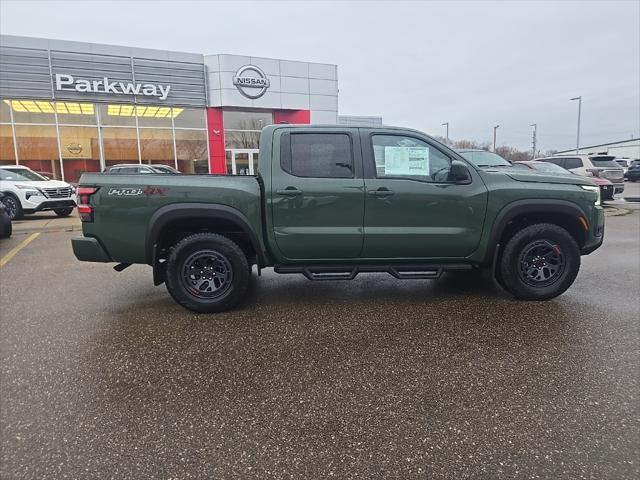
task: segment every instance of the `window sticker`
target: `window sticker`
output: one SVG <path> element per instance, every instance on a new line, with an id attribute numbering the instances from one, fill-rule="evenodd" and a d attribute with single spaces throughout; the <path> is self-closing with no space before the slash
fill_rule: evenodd
<path id="1" fill-rule="evenodd" d="M 407 147 L 385 146 L 384 151 L 385 155 L 384 174 L 398 176 L 430 176 L 429 153 L 429 149 L 425 147 Z"/>

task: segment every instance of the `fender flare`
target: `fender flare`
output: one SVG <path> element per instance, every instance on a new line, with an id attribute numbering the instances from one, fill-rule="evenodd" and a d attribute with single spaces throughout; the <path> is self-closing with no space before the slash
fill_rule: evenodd
<path id="1" fill-rule="evenodd" d="M 500 239 L 506 228 L 507 224 L 517 216 L 522 214 L 531 213 L 557 213 L 569 215 L 577 219 L 583 217 L 588 220 L 589 218 L 581 208 L 576 204 L 570 201 L 554 199 L 535 199 L 531 200 L 517 200 L 506 205 L 500 210 L 496 216 L 489 236 L 487 253 L 483 263 L 489 265 L 494 262 L 498 255 L 498 248 Z"/>
<path id="2" fill-rule="evenodd" d="M 258 257 L 258 263 L 261 267 L 267 265 L 267 257 L 261 241 L 249 221 L 243 213 L 235 208 L 220 204 L 198 203 L 174 203 L 159 208 L 151 217 L 148 224 L 145 241 L 145 255 L 148 264 L 153 266 L 155 262 L 158 236 L 165 226 L 174 220 L 190 218 L 223 219 L 235 223 L 248 237 Z"/>

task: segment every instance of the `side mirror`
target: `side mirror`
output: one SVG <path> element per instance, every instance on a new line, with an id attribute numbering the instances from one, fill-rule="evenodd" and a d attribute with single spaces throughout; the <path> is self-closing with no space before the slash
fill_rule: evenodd
<path id="1" fill-rule="evenodd" d="M 472 179 L 471 174 L 466 164 L 457 160 L 452 160 L 451 166 L 448 179 L 450 183 L 459 184 L 470 184 Z"/>

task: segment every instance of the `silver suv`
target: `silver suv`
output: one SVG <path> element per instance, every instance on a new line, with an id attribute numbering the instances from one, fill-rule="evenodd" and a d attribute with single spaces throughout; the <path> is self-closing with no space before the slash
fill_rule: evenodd
<path id="1" fill-rule="evenodd" d="M 567 155 L 539 158 L 534 159 L 537 161 L 542 161 L 558 165 L 576 174 L 583 176 L 595 176 L 609 180 L 614 186 L 615 194 L 624 192 L 624 171 L 622 167 L 614 161 L 615 156 L 607 155 L 588 155 L 578 154 L 576 155 Z"/>

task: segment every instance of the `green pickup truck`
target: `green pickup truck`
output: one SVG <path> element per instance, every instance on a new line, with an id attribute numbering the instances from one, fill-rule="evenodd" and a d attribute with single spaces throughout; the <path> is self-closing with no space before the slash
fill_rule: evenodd
<path id="1" fill-rule="evenodd" d="M 299 273 L 311 280 L 351 279 L 362 272 L 386 272 L 400 279 L 438 278 L 443 272 L 478 269 L 487 270 L 503 288 L 519 299 L 540 300 L 553 298 L 569 288 L 578 274 L 581 256 L 596 250 L 604 240 L 604 217 L 597 186 L 579 176 L 535 174 L 513 166 L 478 167 L 451 149 L 419 131 L 390 127 L 372 128 L 283 124 L 267 126 L 261 133 L 257 176 L 83 174 L 77 194 L 84 235 L 71 241 L 78 260 L 116 263 L 117 272 L 132 264 L 150 264 L 155 285 L 166 283 L 169 292 L 180 305 L 197 312 L 220 312 L 235 306 L 246 293 L 253 264 L 260 270 L 271 266 L 278 273 Z"/>

